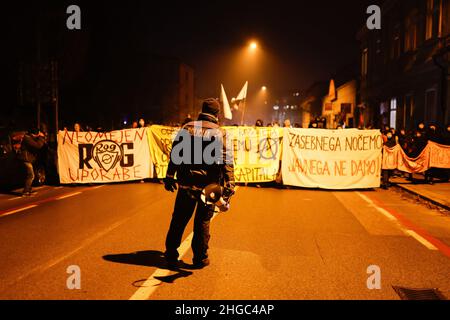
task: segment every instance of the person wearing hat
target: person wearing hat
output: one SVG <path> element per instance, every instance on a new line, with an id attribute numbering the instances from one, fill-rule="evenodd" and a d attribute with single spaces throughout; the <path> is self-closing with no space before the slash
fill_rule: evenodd
<path id="1" fill-rule="evenodd" d="M 197 120 L 186 123 L 180 130 L 172 145 L 171 153 L 166 177 L 163 181 L 166 190 L 172 192 L 178 189 L 173 213 L 165 244 L 166 248 L 165 257 L 169 267 L 180 267 L 178 248 L 181 243 L 183 233 L 196 208 L 192 243 L 193 259 L 193 265 L 197 268 L 202 268 L 209 265 L 208 252 L 208 243 L 210 238 L 209 229 L 210 221 L 214 215 L 215 205 L 207 204 L 201 200 L 202 191 L 208 186 L 216 183 L 223 187 L 223 199 L 228 202 L 235 189 L 233 159 L 230 147 L 226 142 L 225 133 L 219 126 L 218 116 L 221 107 L 217 100 L 210 98 L 203 101 L 202 110 Z M 205 152 L 209 145 L 218 142 L 222 152 L 215 152 L 214 161 L 206 161 Z M 189 140 L 188 146 L 193 146 L 187 157 L 184 150 L 180 157 L 179 146 Z M 201 149 L 197 151 L 195 147 L 201 140 Z M 201 151 L 201 162 L 198 155 Z"/>
<path id="2" fill-rule="evenodd" d="M 26 176 L 22 196 L 26 197 L 32 195 L 32 184 L 35 178 L 33 165 L 36 161 L 39 150 L 45 145 L 45 138 L 44 134 L 37 129 L 32 129 L 22 138 L 19 156 L 18 157 L 23 163 L 26 170 Z"/>

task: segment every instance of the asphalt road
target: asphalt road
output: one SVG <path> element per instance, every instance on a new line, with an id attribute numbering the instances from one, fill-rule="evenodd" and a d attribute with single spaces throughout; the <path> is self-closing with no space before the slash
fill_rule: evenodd
<path id="1" fill-rule="evenodd" d="M 317 190 L 240 187 L 232 201 L 232 210 L 218 215 L 212 220 L 210 250 L 211 266 L 201 270 L 186 268 L 179 270 L 168 270 L 161 255 L 174 201 L 175 195 L 165 191 L 162 185 L 157 183 L 132 183 L 97 186 L 45 187 L 38 190 L 37 196 L 23 199 L 12 194 L 0 194 L 0 299 L 270 299 L 400 299 L 391 286 L 401 286 L 413 288 L 437 288 L 450 299 L 450 217 L 404 198 L 395 191 L 374 190 L 337 192 Z M 69 266 L 79 266 L 81 289 L 68 289 L 67 280 L 72 275 L 67 272 Z M 378 266 L 380 271 L 380 288 L 368 289 L 369 266 Z M 185 263 L 191 263 L 189 244 L 192 228 L 192 222 L 186 230 L 181 250 Z"/>

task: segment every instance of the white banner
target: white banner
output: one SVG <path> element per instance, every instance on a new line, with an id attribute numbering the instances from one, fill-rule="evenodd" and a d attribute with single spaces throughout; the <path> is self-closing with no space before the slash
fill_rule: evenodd
<path id="1" fill-rule="evenodd" d="M 60 131 L 58 135 L 58 165 L 60 180 L 61 183 L 105 183 L 138 180 L 152 177 L 152 166 L 150 156 L 147 134 L 147 128 L 141 128 L 137 129 L 128 129 L 108 132 L 104 133 L 98 132 L 82 132 Z"/>
<path id="2" fill-rule="evenodd" d="M 311 188 L 338 189 L 374 188 L 380 186 L 383 141 L 379 130 L 359 130 L 355 129 L 337 130 L 305 129 L 288 129 L 284 133 L 282 168 L 283 184 L 287 185 Z"/>

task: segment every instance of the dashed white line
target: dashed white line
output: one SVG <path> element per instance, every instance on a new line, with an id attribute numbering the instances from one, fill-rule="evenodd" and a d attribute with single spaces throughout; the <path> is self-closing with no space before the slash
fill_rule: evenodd
<path id="1" fill-rule="evenodd" d="M 129 300 L 147 300 L 154 292 L 161 285 L 162 281 L 156 279 L 155 277 L 164 277 L 170 275 L 171 271 L 167 269 L 157 269 L 142 285 L 130 298 Z M 181 259 L 187 252 L 189 250 L 193 236 L 192 231 L 187 238 L 183 241 L 178 250 L 180 254 L 179 258 Z M 212 221 L 219 213 L 215 213 L 211 220 Z M 235 191 L 237 191 L 239 187 L 235 187 Z"/>
<path id="2" fill-rule="evenodd" d="M 56 198 L 56 200 L 60 200 L 74 196 L 83 193 L 81 192 L 75 192 L 73 193 L 72 193 L 62 196 Z"/>
<path id="3" fill-rule="evenodd" d="M 437 250 L 435 251 L 439 250 L 432 244 L 427 240 L 418 234 L 414 231 L 410 230 L 406 230 L 406 233 L 413 237 L 414 238 L 419 242 L 430 250 Z"/>
<path id="4" fill-rule="evenodd" d="M 142 285 L 130 298 L 129 300 L 146 300 L 149 298 L 162 282 L 154 277 L 164 277 L 170 275 L 171 271 L 167 269 L 157 269 Z M 184 240 L 179 248 L 180 256 L 180 260 L 188 250 L 190 246 L 192 239 L 193 235 L 192 233 Z"/>
<path id="5" fill-rule="evenodd" d="M 22 197 L 20 196 L 16 197 L 15 197 L 7 199 L 9 201 L 13 200 L 22 199 Z"/>
<path id="6" fill-rule="evenodd" d="M 397 219 L 386 210 L 385 209 L 378 206 L 370 199 L 366 196 L 360 193 L 361 192 L 356 192 L 359 196 L 367 202 L 378 211 L 388 218 L 389 220 L 394 221 L 398 221 Z"/>
<path id="7" fill-rule="evenodd" d="M 396 222 L 397 225 L 405 234 L 410 236 L 417 240 L 420 243 L 430 250 L 438 250 L 436 247 L 427 240 L 414 231 L 406 228 L 398 221 L 398 219 L 391 214 L 385 209 L 381 207 L 374 203 L 371 199 L 364 195 L 359 192 L 356 192 L 357 194 L 379 212 L 383 214 L 385 216 L 390 220 Z"/>
<path id="8" fill-rule="evenodd" d="M 9 211 L 6 212 L 0 215 L 0 217 L 8 216 L 9 215 L 19 212 L 36 207 L 38 206 L 36 205 L 31 205 L 17 209 Z"/>

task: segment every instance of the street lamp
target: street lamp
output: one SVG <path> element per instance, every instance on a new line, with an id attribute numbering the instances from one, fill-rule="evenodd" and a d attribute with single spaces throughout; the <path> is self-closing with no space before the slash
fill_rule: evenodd
<path id="1" fill-rule="evenodd" d="M 266 86 L 262 86 L 261 90 L 264 91 L 268 90 L 267 89 L 267 87 Z"/>
<path id="2" fill-rule="evenodd" d="M 254 41 L 253 41 L 249 44 L 249 48 L 251 51 L 255 51 L 256 50 L 258 46 L 256 42 Z"/>

